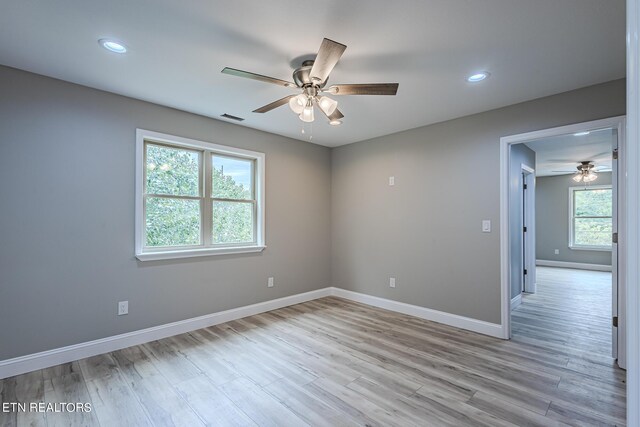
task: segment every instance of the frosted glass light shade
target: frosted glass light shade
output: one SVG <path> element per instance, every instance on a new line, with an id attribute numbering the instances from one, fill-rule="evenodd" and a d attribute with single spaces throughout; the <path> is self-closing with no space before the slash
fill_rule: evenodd
<path id="1" fill-rule="evenodd" d="M 303 111 L 307 103 L 307 99 L 305 95 L 301 94 L 290 99 L 289 104 L 290 107 L 293 112 L 297 114 L 301 114 Z"/>
<path id="2" fill-rule="evenodd" d="M 318 103 L 319 108 L 328 116 L 330 116 L 336 109 L 338 104 L 337 101 L 325 96 L 323 96 L 319 98 Z"/>
<path id="3" fill-rule="evenodd" d="M 591 172 L 587 174 L 583 177 L 584 182 L 591 182 L 596 180 L 598 176 L 597 175 L 596 173 Z"/>
<path id="4" fill-rule="evenodd" d="M 312 104 L 309 102 L 302 112 L 299 116 L 300 119 L 305 122 L 313 122 L 314 120 L 314 113 Z"/>
<path id="5" fill-rule="evenodd" d="M 576 182 L 581 182 L 582 180 L 582 174 L 577 174 L 575 175 L 574 175 L 572 179 Z"/>

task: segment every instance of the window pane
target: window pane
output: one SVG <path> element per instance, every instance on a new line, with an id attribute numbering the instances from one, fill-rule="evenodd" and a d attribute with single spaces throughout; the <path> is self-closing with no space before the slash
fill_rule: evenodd
<path id="1" fill-rule="evenodd" d="M 229 202 L 213 201 L 213 243 L 217 244 L 226 243 L 254 242 L 253 231 L 253 203 Z"/>
<path id="2" fill-rule="evenodd" d="M 612 189 L 593 189 L 591 190 L 577 190 L 574 192 L 575 196 L 575 216 L 612 216 Z"/>
<path id="3" fill-rule="evenodd" d="M 147 197 L 146 202 L 146 246 L 175 246 L 198 245 L 201 243 L 200 238 L 200 216 L 201 212 L 199 200 Z"/>
<path id="4" fill-rule="evenodd" d="M 612 240 L 612 220 L 609 218 L 576 218 L 575 223 L 574 242 L 576 245 L 599 246 L 611 246 Z"/>
<path id="5" fill-rule="evenodd" d="M 240 199 L 249 200 L 253 199 L 253 161 L 219 156 L 212 156 L 213 169 L 212 176 L 213 186 L 213 198 Z"/>
<path id="6" fill-rule="evenodd" d="M 146 171 L 147 175 L 146 190 L 146 194 L 159 194 L 189 196 L 200 196 L 199 185 L 199 153 L 195 151 L 173 148 L 162 146 L 146 144 Z"/>

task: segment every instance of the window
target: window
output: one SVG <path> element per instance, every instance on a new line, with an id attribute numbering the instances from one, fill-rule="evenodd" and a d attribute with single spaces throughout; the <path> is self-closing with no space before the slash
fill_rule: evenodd
<path id="1" fill-rule="evenodd" d="M 136 234 L 136 257 L 142 261 L 209 255 L 260 251 L 264 249 L 264 154 L 259 153 L 137 129 Z"/>
<path id="2" fill-rule="evenodd" d="M 612 240 L 612 186 L 592 186 L 590 187 L 573 187 L 569 188 L 570 211 L 570 232 L 569 247 L 573 249 L 611 250 Z"/>

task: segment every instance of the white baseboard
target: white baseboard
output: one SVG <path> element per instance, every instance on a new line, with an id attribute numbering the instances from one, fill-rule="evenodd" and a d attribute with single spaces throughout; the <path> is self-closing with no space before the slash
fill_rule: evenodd
<path id="1" fill-rule="evenodd" d="M 109 337 L 41 352 L 0 361 L 0 379 L 81 359 L 164 338 L 227 322 L 249 316 L 324 297 L 331 295 L 331 288 L 321 289 L 241 307 L 211 314 Z"/>
<path id="2" fill-rule="evenodd" d="M 580 269 L 585 270 L 601 271 L 605 271 L 612 272 L 612 265 L 589 264 L 585 263 L 570 262 L 547 260 L 536 260 L 536 265 L 541 266 L 557 267 L 562 268 Z"/>
<path id="3" fill-rule="evenodd" d="M 456 327 L 467 330 L 499 338 L 503 338 L 502 325 L 479 320 L 418 306 L 396 301 L 342 289 L 340 288 L 332 288 L 332 295 L 373 306 L 389 310 Z"/>
<path id="4" fill-rule="evenodd" d="M 511 299 L 511 301 L 510 306 L 511 304 L 511 310 L 515 309 L 517 307 L 522 303 L 522 294 L 519 294 L 517 295 Z"/>
<path id="5" fill-rule="evenodd" d="M 321 289 L 246 306 L 149 328 L 41 352 L 0 361 L 0 379 L 54 366 L 65 363 L 180 334 L 285 307 L 328 296 L 335 296 L 381 308 L 472 331 L 495 337 L 502 338 L 502 329 L 501 325 L 382 298 L 333 287 Z"/>

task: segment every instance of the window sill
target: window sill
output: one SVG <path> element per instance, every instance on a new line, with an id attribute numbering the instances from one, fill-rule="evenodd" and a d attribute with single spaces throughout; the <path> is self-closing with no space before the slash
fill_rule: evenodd
<path id="1" fill-rule="evenodd" d="M 174 251 L 146 252 L 136 254 L 136 258 L 141 261 L 150 261 L 174 259 L 197 257 L 206 256 L 251 253 L 261 252 L 267 247 L 263 245 L 261 246 L 244 246 L 238 247 L 216 248 L 195 249 Z"/>
<path id="2" fill-rule="evenodd" d="M 574 250 L 595 251 L 607 252 L 611 252 L 613 248 L 609 247 L 605 247 L 585 246 L 569 246 L 569 249 Z"/>

